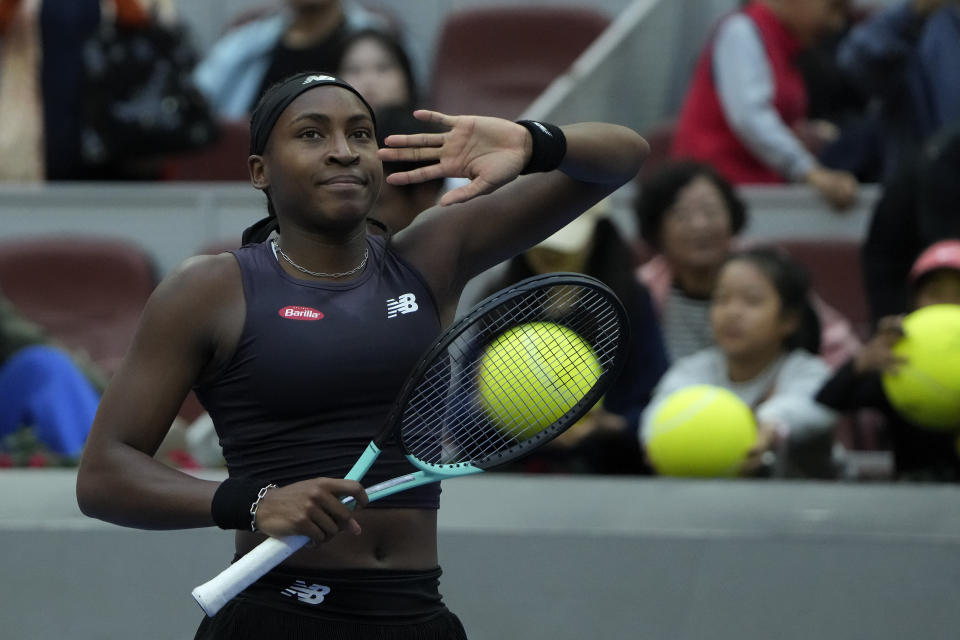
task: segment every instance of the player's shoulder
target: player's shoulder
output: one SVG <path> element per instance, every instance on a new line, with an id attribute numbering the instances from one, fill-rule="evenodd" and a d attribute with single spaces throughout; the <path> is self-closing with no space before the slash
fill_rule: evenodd
<path id="1" fill-rule="evenodd" d="M 215 282 L 222 278 L 234 275 L 239 276 L 240 272 L 239 265 L 236 258 L 230 253 L 220 253 L 213 255 L 199 255 L 190 257 L 181 262 L 171 273 L 168 278 L 182 282 L 193 282 L 200 283 Z"/>
<path id="2" fill-rule="evenodd" d="M 177 300 L 196 301 L 204 300 L 212 302 L 241 291 L 242 284 L 240 268 L 236 258 L 229 252 L 215 255 L 203 255 L 193 256 L 183 261 L 163 279 L 155 292 L 155 297 L 172 302 Z"/>

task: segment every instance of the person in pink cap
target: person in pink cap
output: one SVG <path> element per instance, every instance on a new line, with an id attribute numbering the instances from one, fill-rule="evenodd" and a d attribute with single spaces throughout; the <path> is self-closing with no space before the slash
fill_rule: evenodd
<path id="1" fill-rule="evenodd" d="M 960 459 L 956 445 L 956 434 L 950 431 L 941 432 L 922 428 L 909 422 L 896 412 L 886 397 L 881 382 L 883 373 L 894 370 L 904 362 L 892 352 L 892 347 L 903 335 L 902 316 L 888 316 L 880 319 L 874 336 L 817 392 L 816 401 L 836 410 L 847 412 L 862 408 L 874 408 L 882 413 L 894 458 L 894 477 L 903 480 L 960 482 Z M 935 243 L 922 252 L 910 269 L 908 287 L 913 310 L 936 304 L 960 305 L 960 239 L 948 239 Z"/>
<path id="2" fill-rule="evenodd" d="M 938 304 L 960 304 L 960 240 L 948 239 L 933 244 L 918 257 L 910 271 L 910 287 L 915 308 Z"/>

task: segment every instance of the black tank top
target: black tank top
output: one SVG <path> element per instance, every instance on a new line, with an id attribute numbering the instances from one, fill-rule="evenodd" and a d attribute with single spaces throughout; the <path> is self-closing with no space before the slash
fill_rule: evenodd
<path id="1" fill-rule="evenodd" d="M 384 423 L 406 377 L 421 354 L 442 328 L 432 293 L 418 272 L 385 246 L 383 237 L 368 236 L 369 261 L 361 278 L 344 284 L 296 279 L 281 268 L 269 243 L 252 244 L 232 252 L 240 264 L 246 305 L 245 325 L 235 353 L 216 379 L 195 387 L 198 397 L 214 421 L 230 475 L 283 485 L 314 477 L 343 477 Z M 367 486 L 414 470 L 395 444 L 389 443 L 362 483 Z M 370 505 L 382 507 L 438 508 L 440 488 L 435 484 L 401 492 Z"/>

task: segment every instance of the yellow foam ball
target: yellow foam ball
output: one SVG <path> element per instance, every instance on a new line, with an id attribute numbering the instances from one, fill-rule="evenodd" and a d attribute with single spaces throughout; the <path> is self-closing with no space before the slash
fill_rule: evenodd
<path id="1" fill-rule="evenodd" d="M 736 476 L 748 452 L 756 442 L 757 430 L 755 418 L 750 408 L 728 389 L 710 385 L 694 385 L 673 392 L 656 409 L 650 424 L 645 445 L 648 458 L 656 471 L 662 475 L 704 477 L 727 477 Z"/>
<path id="2" fill-rule="evenodd" d="M 488 417 L 504 435 L 521 440 L 528 439 L 552 424 L 578 403 L 597 382 L 602 374 L 602 367 L 589 344 L 573 330 L 551 322 L 533 322 L 511 328 L 492 341 L 480 360 L 477 378 L 479 402 Z"/>
<path id="3" fill-rule="evenodd" d="M 904 337 L 894 345 L 893 352 L 907 361 L 895 374 L 884 373 L 882 380 L 884 389 L 890 403 L 901 416 L 914 424 L 934 430 L 952 430 L 960 427 L 960 305 L 941 304 L 924 307 L 909 314 L 903 321 Z"/>

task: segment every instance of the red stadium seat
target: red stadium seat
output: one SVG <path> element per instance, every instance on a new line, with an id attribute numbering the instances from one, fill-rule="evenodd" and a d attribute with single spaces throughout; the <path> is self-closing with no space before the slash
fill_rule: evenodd
<path id="1" fill-rule="evenodd" d="M 40 326 L 67 348 L 84 352 L 109 375 L 115 372 L 132 339 L 143 308 L 157 282 L 155 267 L 150 257 L 139 247 L 124 240 L 93 237 L 40 236 L 0 242 L 0 290 L 23 315 Z"/>
<path id="2" fill-rule="evenodd" d="M 509 7 L 467 8 L 451 13 L 442 26 L 434 58 L 430 107 L 451 114 L 481 114 L 516 119 L 610 24 L 609 16 L 594 9 L 561 6 Z"/>

